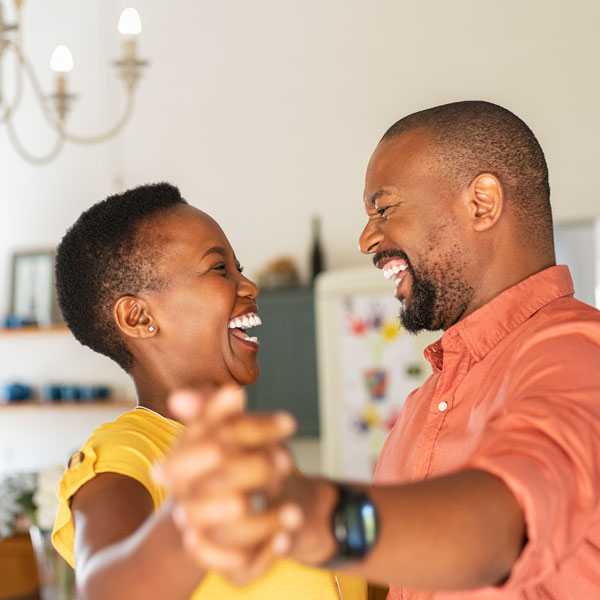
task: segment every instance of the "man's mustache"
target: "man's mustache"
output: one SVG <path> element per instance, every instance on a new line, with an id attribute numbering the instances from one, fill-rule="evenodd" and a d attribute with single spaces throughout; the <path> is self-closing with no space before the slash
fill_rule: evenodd
<path id="1" fill-rule="evenodd" d="M 374 254 L 372 259 L 375 266 L 377 266 L 381 260 L 393 258 L 404 259 L 410 266 L 410 262 L 407 256 L 403 251 L 394 249 L 387 249 L 381 251 Z"/>

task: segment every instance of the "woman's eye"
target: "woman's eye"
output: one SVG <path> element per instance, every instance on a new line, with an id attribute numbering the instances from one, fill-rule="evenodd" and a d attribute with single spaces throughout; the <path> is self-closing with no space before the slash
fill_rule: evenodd
<path id="1" fill-rule="evenodd" d="M 382 217 L 386 214 L 384 213 L 389 209 L 389 206 L 378 208 L 376 209 L 379 216 Z"/>
<path id="2" fill-rule="evenodd" d="M 225 272 L 226 268 L 225 264 L 223 263 L 219 263 L 213 267 L 213 270 L 216 270 Z"/>
<path id="3" fill-rule="evenodd" d="M 236 264 L 237 270 L 240 272 L 238 273 L 243 273 L 244 269 L 244 267 L 243 266 L 238 264 L 237 266 Z"/>

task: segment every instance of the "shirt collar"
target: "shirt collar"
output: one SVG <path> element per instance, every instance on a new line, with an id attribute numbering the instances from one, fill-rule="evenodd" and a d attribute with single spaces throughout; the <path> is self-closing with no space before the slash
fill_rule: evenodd
<path id="1" fill-rule="evenodd" d="M 545 269 L 531 276 L 501 293 L 486 304 L 448 329 L 439 340 L 425 349 L 425 356 L 436 372 L 441 370 L 444 351 L 454 346 L 460 338 L 475 360 L 480 360 L 498 343 L 541 308 L 556 299 L 574 294 L 573 284 L 569 269 L 565 264 Z"/>

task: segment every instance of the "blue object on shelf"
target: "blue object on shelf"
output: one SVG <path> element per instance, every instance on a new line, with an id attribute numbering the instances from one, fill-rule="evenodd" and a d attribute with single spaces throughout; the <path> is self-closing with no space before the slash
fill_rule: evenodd
<path id="1" fill-rule="evenodd" d="M 80 400 L 83 402 L 89 402 L 108 399 L 111 395 L 111 390 L 108 386 L 98 385 L 89 385 L 85 386 L 81 386 L 79 389 L 80 393 Z"/>
<path id="2" fill-rule="evenodd" d="M 3 395 L 7 402 L 19 402 L 29 400 L 33 398 L 33 390 L 31 386 L 19 382 L 15 382 L 4 386 Z"/>
<path id="3" fill-rule="evenodd" d="M 49 384 L 44 389 L 43 397 L 46 402 L 63 402 L 67 403 L 74 402 L 91 402 L 109 399 L 112 393 L 111 388 L 105 385 L 83 385 L 61 384 Z"/>
<path id="4" fill-rule="evenodd" d="M 6 329 L 13 329 L 37 325 L 37 320 L 30 318 L 26 318 L 16 315 L 9 314 L 2 321 L 2 327 Z"/>
<path id="5" fill-rule="evenodd" d="M 61 385 L 60 388 L 60 402 L 77 402 L 80 398 L 80 390 L 78 386 L 74 385 Z"/>

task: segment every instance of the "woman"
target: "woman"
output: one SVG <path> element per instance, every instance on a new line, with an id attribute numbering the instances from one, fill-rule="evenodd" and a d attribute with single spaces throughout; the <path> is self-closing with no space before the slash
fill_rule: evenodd
<path id="1" fill-rule="evenodd" d="M 174 388 L 247 385 L 258 379 L 258 339 L 247 331 L 260 323 L 256 301 L 258 289 L 244 274 L 224 233 L 211 217 L 187 204 L 175 187 L 167 184 L 146 185 L 109 198 L 85 211 L 64 237 L 58 249 L 56 273 L 59 302 L 67 325 L 81 343 L 112 358 L 132 376 L 137 390 L 138 406 L 111 423 L 101 426 L 71 459 L 59 488 L 60 506 L 53 534 L 54 546 L 76 570 L 78 587 L 86 600 L 185 599 L 339 598 L 340 591 L 332 574 L 282 560 L 265 577 L 250 585 L 237 588 L 215 573 L 206 573 L 187 555 L 173 520 L 171 506 L 151 473 L 152 465 L 165 456 L 184 428 L 173 419 L 165 400 Z M 345 599 L 361 597 L 365 586 L 349 579 L 342 592 Z"/>

